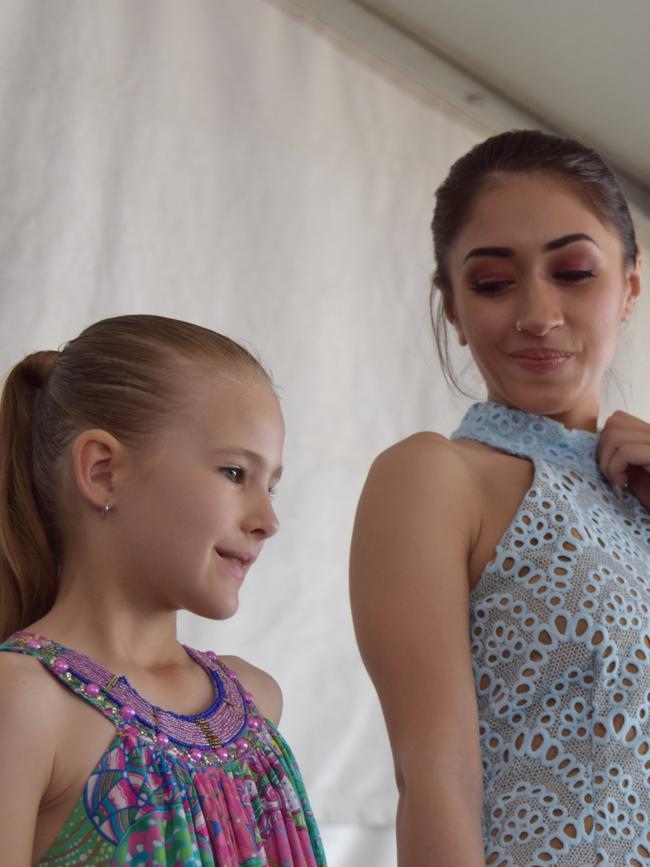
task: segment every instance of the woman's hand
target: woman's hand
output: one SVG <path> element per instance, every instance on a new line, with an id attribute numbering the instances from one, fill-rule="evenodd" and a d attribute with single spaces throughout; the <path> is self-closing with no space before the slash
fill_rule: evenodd
<path id="1" fill-rule="evenodd" d="M 626 486 L 649 512 L 650 510 L 650 424 L 634 416 L 622 411 L 616 411 L 607 420 L 601 433 L 598 449 L 598 457 L 600 469 L 615 489 L 620 492 Z"/>

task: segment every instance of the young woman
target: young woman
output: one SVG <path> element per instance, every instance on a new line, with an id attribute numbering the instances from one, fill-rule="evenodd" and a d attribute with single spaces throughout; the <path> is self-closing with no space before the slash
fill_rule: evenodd
<path id="1" fill-rule="evenodd" d="M 296 761 L 277 730 L 282 696 L 273 678 L 242 660 L 184 648 L 176 639 L 176 612 L 181 608 L 218 620 L 236 613 L 240 586 L 268 538 L 279 529 L 270 498 L 280 475 L 284 432 L 281 410 L 266 372 L 246 350 L 226 337 L 188 323 L 152 316 L 126 316 L 95 323 L 59 352 L 35 352 L 13 367 L 4 387 L 0 417 L 0 652 L 0 835 L 3 867 L 39 865 L 192 865 L 196 867 L 315 867 L 326 862 Z"/>
<path id="2" fill-rule="evenodd" d="M 373 464 L 359 505 L 351 555 L 352 605 L 361 652 L 380 696 L 393 749 L 399 793 L 397 824 L 399 867 L 525 867 L 648 864 L 650 854 L 650 424 L 623 412 L 616 412 L 597 430 L 604 375 L 614 356 L 621 324 L 631 316 L 640 290 L 640 258 L 628 209 L 613 175 L 594 152 L 576 142 L 527 130 L 495 135 L 459 159 L 437 193 L 433 225 L 436 262 L 434 289 L 440 293 L 438 344 L 444 360 L 446 321 L 470 350 L 485 383 L 488 401 L 472 406 L 452 438 L 421 432 L 388 449 Z"/>

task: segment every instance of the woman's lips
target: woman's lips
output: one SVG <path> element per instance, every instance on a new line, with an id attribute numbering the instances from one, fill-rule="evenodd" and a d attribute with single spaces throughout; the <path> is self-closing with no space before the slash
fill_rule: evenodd
<path id="1" fill-rule="evenodd" d="M 573 353 L 559 350 L 536 348 L 529 348 L 510 353 L 510 357 L 521 366 L 529 370 L 544 372 L 557 369 L 573 357 Z"/>

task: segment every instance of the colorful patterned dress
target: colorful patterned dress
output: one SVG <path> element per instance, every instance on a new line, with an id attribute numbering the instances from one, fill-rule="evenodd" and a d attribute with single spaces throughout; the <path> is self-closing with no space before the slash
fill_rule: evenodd
<path id="1" fill-rule="evenodd" d="M 39 864 L 43 867 L 123 867 L 320 867 L 326 863 L 318 832 L 296 761 L 285 741 L 272 724 L 261 715 L 235 675 L 215 655 L 186 648 L 189 655 L 208 673 L 214 685 L 215 700 L 205 712 L 190 716 L 178 715 L 150 705 L 131 687 L 125 676 L 117 677 L 92 659 L 43 637 L 24 632 L 12 635 L 0 648 L 34 656 L 59 681 L 107 717 L 115 726 L 115 737 L 97 763 L 72 814 Z"/>
<path id="2" fill-rule="evenodd" d="M 484 791 L 484 837 L 488 867 L 643 867 L 650 864 L 650 514 L 630 492 L 618 499 L 597 465 L 598 434 L 568 429 L 552 420 L 489 402 L 471 407 L 453 438 L 475 439 L 502 451 L 533 461 L 534 480 L 472 593 L 470 604 L 470 637 L 479 710 Z"/>

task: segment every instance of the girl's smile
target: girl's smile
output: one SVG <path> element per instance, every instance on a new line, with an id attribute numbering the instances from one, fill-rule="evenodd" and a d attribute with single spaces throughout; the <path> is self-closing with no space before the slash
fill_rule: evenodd
<path id="1" fill-rule="evenodd" d="M 162 444 L 140 471 L 137 466 L 114 511 L 112 529 L 126 538 L 125 550 L 139 552 L 120 568 L 127 581 L 138 582 L 150 605 L 173 609 L 187 609 L 203 616 L 219 619 L 231 616 L 237 609 L 239 588 L 267 541 L 279 528 L 271 500 L 281 472 L 284 426 L 277 398 L 269 385 L 262 382 L 224 383 L 217 379 L 199 383 L 192 413 L 183 415 L 165 435 Z"/>

